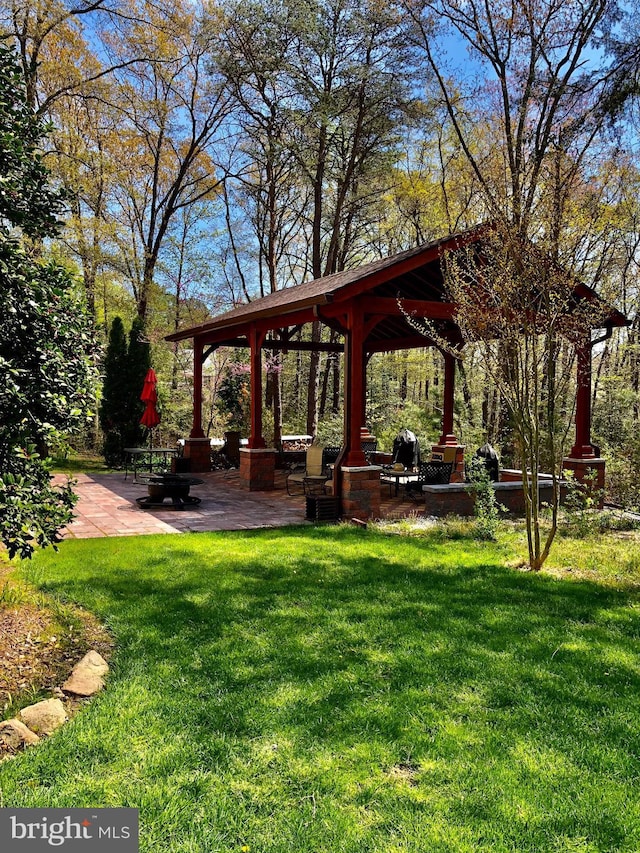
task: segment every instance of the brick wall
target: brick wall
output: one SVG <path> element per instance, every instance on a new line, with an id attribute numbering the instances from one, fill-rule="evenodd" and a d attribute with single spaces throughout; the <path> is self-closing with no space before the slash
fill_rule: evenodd
<path id="1" fill-rule="evenodd" d="M 450 514 L 465 516 L 473 516 L 475 500 L 475 495 L 468 492 L 466 487 L 462 484 L 425 486 L 425 514 L 440 517 Z M 521 481 L 519 482 L 499 483 L 493 484 L 498 502 L 506 507 L 508 514 L 519 516 L 524 515 L 525 507 Z M 540 484 L 539 491 L 539 503 L 549 502 L 551 498 L 552 487 L 551 483 Z"/>
<path id="2" fill-rule="evenodd" d="M 189 459 L 189 469 L 190 473 L 207 472 L 211 470 L 211 446 L 209 438 L 188 438 L 185 442 L 184 457 Z"/>
<path id="3" fill-rule="evenodd" d="M 341 508 L 342 516 L 347 519 L 354 518 L 362 520 L 380 517 L 380 466 L 367 466 L 365 467 L 345 467 L 341 468 L 342 480 L 342 493 Z"/>
<path id="4" fill-rule="evenodd" d="M 270 491 L 274 489 L 276 450 L 271 448 L 263 449 L 256 449 L 240 448 L 240 464 L 239 481 L 242 488 L 251 491 Z"/>

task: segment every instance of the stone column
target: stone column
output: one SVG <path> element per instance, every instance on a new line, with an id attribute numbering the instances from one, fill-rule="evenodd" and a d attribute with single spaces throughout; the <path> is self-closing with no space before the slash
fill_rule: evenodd
<path id="1" fill-rule="evenodd" d="M 190 460 L 189 469 L 190 473 L 206 472 L 211 470 L 211 448 L 210 439 L 206 437 L 198 438 L 189 437 L 185 442 L 184 457 Z"/>
<path id="2" fill-rule="evenodd" d="M 341 512 L 345 519 L 355 518 L 362 520 L 380 517 L 380 473 L 382 469 L 378 466 L 369 465 L 367 466 L 349 466 L 341 468 L 342 481 L 341 500 Z"/>
<path id="3" fill-rule="evenodd" d="M 240 448 L 240 484 L 242 488 L 251 491 L 272 491 L 274 487 L 276 452 L 275 448 Z"/>
<path id="4" fill-rule="evenodd" d="M 594 457 L 590 458 L 580 458 L 568 457 L 563 459 L 563 471 L 572 471 L 576 481 L 584 485 L 597 495 L 599 508 L 603 508 L 604 502 L 605 472 L 606 463 L 604 458 Z"/>

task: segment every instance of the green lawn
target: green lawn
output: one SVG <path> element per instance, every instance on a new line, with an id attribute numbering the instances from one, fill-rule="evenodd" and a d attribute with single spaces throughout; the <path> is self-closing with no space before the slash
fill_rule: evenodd
<path id="1" fill-rule="evenodd" d="M 333 853 L 339 851 L 569 852 L 640 851 L 639 546 L 636 539 L 608 544 L 559 542 L 557 562 L 591 572 L 534 575 L 504 567 L 514 556 L 513 536 L 497 544 L 445 540 L 436 533 L 417 539 L 346 527 L 307 527 L 290 530 L 73 541 L 37 557 L 33 568 L 50 591 L 83 604 L 106 621 L 118 644 L 108 689 L 49 741 L 0 767 L 2 806 L 127 806 L 140 808 L 142 851 L 217 853 L 250 848 L 251 853 Z"/>

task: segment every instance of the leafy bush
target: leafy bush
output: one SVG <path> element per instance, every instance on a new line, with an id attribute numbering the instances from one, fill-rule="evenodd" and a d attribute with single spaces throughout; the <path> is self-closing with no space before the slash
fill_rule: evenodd
<path id="1" fill-rule="evenodd" d="M 10 557 L 18 556 L 22 558 L 30 558 L 36 547 L 55 546 L 60 540 L 59 530 L 70 522 L 77 497 L 72 490 L 72 480 L 61 486 L 53 486 L 47 466 L 31 445 L 25 449 L 15 449 L 7 464 L 7 470 L 0 472 L 0 511 L 2 538 Z"/>
<path id="2" fill-rule="evenodd" d="M 603 490 L 596 488 L 597 472 L 594 471 L 586 475 L 583 482 L 578 481 L 573 475 L 573 471 L 565 471 L 566 483 L 566 495 L 563 506 L 565 526 L 570 534 L 579 537 L 584 537 L 594 532 L 594 527 L 597 527 L 596 518 L 599 514 L 599 508 L 603 495 Z"/>
<path id="3" fill-rule="evenodd" d="M 0 327 L 0 538 L 12 556 L 30 557 L 35 547 L 55 544 L 59 538 L 59 529 L 69 522 L 74 499 L 70 484 L 53 488 L 43 457 L 50 442 L 58 442 L 62 434 L 85 424 L 94 395 L 96 349 L 91 321 L 76 292 L 76 283 L 64 267 L 44 257 L 42 238 L 55 235 L 63 202 L 61 194 L 49 184 L 48 174 L 43 165 L 39 144 L 46 130 L 29 105 L 16 53 L 0 44 L 0 262 L 0 303 L 3 312 Z"/>
<path id="4" fill-rule="evenodd" d="M 469 483 L 468 490 L 475 495 L 474 512 L 476 537 L 483 540 L 495 541 L 500 519 L 500 511 L 505 508 L 497 502 L 495 491 L 492 486 L 490 477 L 486 467 L 481 459 L 474 458 L 466 465 Z"/>

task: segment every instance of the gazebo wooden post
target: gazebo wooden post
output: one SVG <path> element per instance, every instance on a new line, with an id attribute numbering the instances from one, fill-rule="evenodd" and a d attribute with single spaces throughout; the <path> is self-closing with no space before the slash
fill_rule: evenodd
<path id="1" fill-rule="evenodd" d="M 276 452 L 274 448 L 267 448 L 263 434 L 262 413 L 262 366 L 261 349 L 267 334 L 254 324 L 250 328 L 247 335 L 250 348 L 250 390 L 251 394 L 250 413 L 250 434 L 247 447 L 240 449 L 240 485 L 251 491 L 265 491 L 274 489 Z"/>
<path id="2" fill-rule="evenodd" d="M 590 459 L 595 457 L 594 447 L 591 443 L 591 348 L 590 344 L 581 344 L 576 347 L 577 374 L 576 378 L 577 382 L 575 424 L 575 443 L 571 450 L 571 458 L 582 459 Z"/>
<path id="3" fill-rule="evenodd" d="M 202 426 L 202 398 L 204 347 L 204 341 L 196 336 L 194 340 L 193 353 L 193 406 L 192 427 L 189 437 L 185 443 L 184 456 L 189 459 L 189 471 L 194 472 L 202 472 L 211 470 L 210 447 L 210 440 L 205 436 Z"/>
<path id="4" fill-rule="evenodd" d="M 266 336 L 264 332 L 260 333 L 254 325 L 248 335 L 250 347 L 250 390 L 251 394 L 250 407 L 250 435 L 248 441 L 248 447 L 254 449 L 265 448 L 266 444 L 262 432 L 262 367 L 261 348 Z"/>
<path id="5" fill-rule="evenodd" d="M 362 314 L 355 306 L 351 305 L 348 312 L 348 328 L 345 351 L 346 355 L 345 376 L 345 444 L 347 451 L 344 461 L 345 466 L 361 466 L 366 464 L 366 459 L 362 450 L 361 439 L 361 431 L 363 414 L 365 406 L 365 371 L 364 348 L 364 322 Z"/>
<path id="6" fill-rule="evenodd" d="M 456 358 L 450 353 L 443 349 L 442 353 L 444 361 L 444 378 L 442 432 L 438 444 L 432 446 L 432 452 L 445 461 L 450 462 L 454 465 L 451 478 L 451 482 L 462 482 L 464 478 L 464 456 L 465 446 L 460 444 L 454 432 L 454 411 Z"/>
<path id="7" fill-rule="evenodd" d="M 365 335 L 365 325 L 362 305 L 355 301 L 349 305 L 347 312 L 347 328 L 345 346 L 345 384 L 344 389 L 345 411 L 345 442 L 346 452 L 340 467 L 341 483 L 341 512 L 344 517 L 363 520 L 380 516 L 380 467 L 368 465 L 362 449 L 361 431 L 365 406 L 366 366 L 364 349 Z"/>
<path id="8" fill-rule="evenodd" d="M 603 493 L 605 482 L 605 460 L 601 458 L 591 442 L 592 345 L 590 339 L 576 344 L 576 384 L 575 441 L 568 458 L 563 459 L 563 469 L 572 471 L 576 480 L 585 484 L 588 478 L 590 488 L 598 495 L 600 504 L 603 505 Z"/>
<path id="9" fill-rule="evenodd" d="M 444 350 L 443 354 L 444 360 L 444 388 L 443 403 L 442 434 L 439 440 L 440 445 L 451 446 L 458 446 L 458 440 L 453 431 L 454 425 L 454 406 L 455 384 L 455 360 L 454 356 Z"/>

